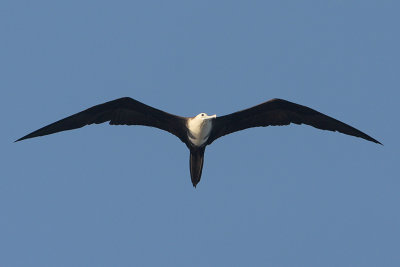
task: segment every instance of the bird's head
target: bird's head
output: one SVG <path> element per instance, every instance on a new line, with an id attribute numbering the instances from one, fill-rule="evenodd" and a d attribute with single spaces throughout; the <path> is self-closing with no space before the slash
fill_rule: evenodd
<path id="1" fill-rule="evenodd" d="M 216 117 L 216 115 L 212 115 L 210 116 L 205 113 L 201 113 L 196 116 L 195 117 L 196 120 L 209 121 L 207 120 L 215 119 Z"/>

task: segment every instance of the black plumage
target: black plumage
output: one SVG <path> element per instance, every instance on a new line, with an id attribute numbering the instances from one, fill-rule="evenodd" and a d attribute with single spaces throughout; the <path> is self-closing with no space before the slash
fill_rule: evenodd
<path id="1" fill-rule="evenodd" d="M 190 149 L 190 170 L 192 183 L 195 187 L 200 180 L 203 166 L 205 147 L 217 139 L 225 135 L 238 131 L 253 127 L 259 127 L 289 125 L 291 123 L 309 125 L 322 130 L 337 131 L 349 135 L 362 138 L 369 141 L 380 144 L 380 142 L 355 128 L 342 122 L 310 108 L 281 99 L 273 99 L 253 107 L 227 115 L 211 119 L 212 127 L 205 142 L 200 145 L 196 145 L 189 140 L 194 137 L 188 127 L 188 121 L 194 118 L 182 117 L 170 114 L 142 103 L 129 97 L 125 97 L 97 105 L 48 125 L 33 132 L 15 141 L 19 141 L 30 138 L 47 135 L 63 131 L 80 128 L 87 125 L 107 122 L 111 125 L 140 125 L 154 127 L 161 129 L 177 136 Z"/>

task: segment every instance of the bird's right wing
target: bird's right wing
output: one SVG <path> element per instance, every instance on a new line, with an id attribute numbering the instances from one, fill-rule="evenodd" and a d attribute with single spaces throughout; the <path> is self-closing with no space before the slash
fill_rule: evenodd
<path id="1" fill-rule="evenodd" d="M 103 123 L 109 121 L 109 125 L 141 125 L 155 127 L 172 133 L 185 142 L 186 134 L 184 130 L 185 118 L 170 114 L 144 104 L 138 101 L 128 97 L 118 99 L 94 106 L 85 110 L 53 123 L 35 131 L 15 141 L 19 141 L 30 138 L 47 135 L 63 131 L 80 128 L 87 125 Z"/>
<path id="2" fill-rule="evenodd" d="M 213 129 L 207 142 L 209 145 L 216 139 L 222 136 L 238 131 L 253 127 L 259 127 L 288 125 L 291 123 L 309 125 L 322 130 L 337 131 L 346 134 L 362 138 L 375 143 L 381 144 L 380 142 L 357 129 L 340 121 L 319 112 L 308 107 L 280 99 L 273 99 L 271 100 L 250 108 L 220 117 L 216 118 L 213 124 Z"/>

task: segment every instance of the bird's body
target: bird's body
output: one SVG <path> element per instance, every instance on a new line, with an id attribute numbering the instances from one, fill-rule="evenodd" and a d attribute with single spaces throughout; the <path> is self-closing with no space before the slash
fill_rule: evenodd
<path id="1" fill-rule="evenodd" d="M 210 116 L 209 116 L 205 113 L 201 113 L 193 118 L 189 118 L 187 121 L 188 134 L 188 138 L 191 144 L 196 147 L 199 147 L 206 143 L 208 139 L 211 132 L 213 121 L 212 119 L 216 119 L 216 115 Z"/>
<path id="2" fill-rule="evenodd" d="M 380 142 L 360 131 L 346 124 L 310 108 L 281 99 L 273 99 L 251 108 L 220 117 L 215 115 L 209 116 L 204 112 L 194 117 L 181 117 L 156 109 L 131 98 L 125 97 L 95 106 L 46 126 L 19 139 L 17 141 L 82 127 L 86 125 L 102 123 L 108 121 L 112 125 L 141 125 L 159 128 L 177 136 L 190 149 L 190 169 L 192 184 L 196 187 L 201 177 L 204 159 L 205 148 L 218 138 L 231 133 L 253 127 L 259 127 L 287 125 L 291 123 L 309 125 L 319 129 L 334 131 L 358 137 L 380 144 Z"/>

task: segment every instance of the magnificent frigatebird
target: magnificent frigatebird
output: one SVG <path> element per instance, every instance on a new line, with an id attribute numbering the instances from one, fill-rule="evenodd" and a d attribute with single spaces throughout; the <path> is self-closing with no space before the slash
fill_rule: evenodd
<path id="1" fill-rule="evenodd" d="M 199 183 L 202 172 L 205 147 L 218 138 L 231 133 L 253 127 L 279 126 L 293 124 L 306 124 L 324 130 L 337 131 L 349 135 L 359 137 L 378 144 L 382 143 L 353 127 L 308 107 L 280 99 L 273 99 L 253 107 L 227 115 L 219 117 L 215 115 L 210 116 L 205 113 L 201 113 L 194 117 L 184 117 L 173 115 L 147 105 L 128 97 L 125 97 L 97 105 L 41 128 L 15 141 L 52 134 L 57 132 L 75 129 L 87 125 L 107 122 L 111 125 L 140 125 L 154 127 L 167 131 L 176 136 L 190 149 L 190 170 L 192 183 L 194 187 Z"/>

